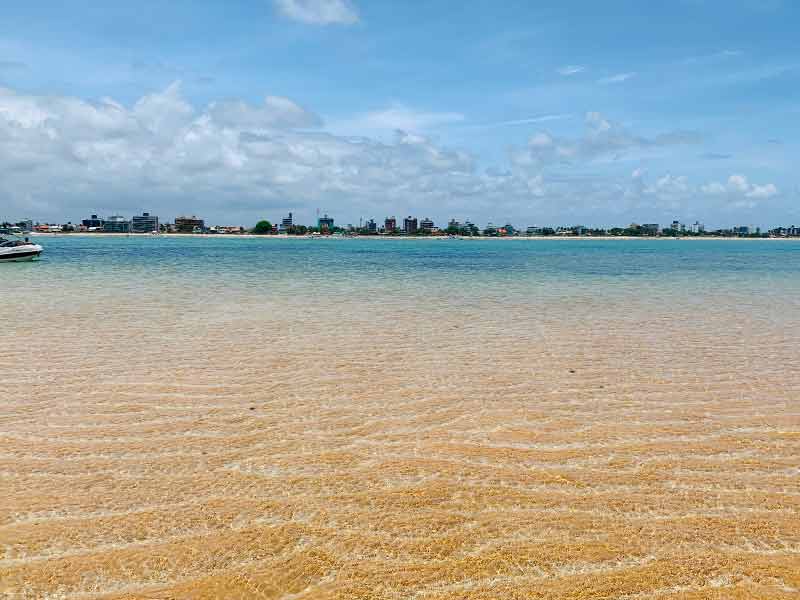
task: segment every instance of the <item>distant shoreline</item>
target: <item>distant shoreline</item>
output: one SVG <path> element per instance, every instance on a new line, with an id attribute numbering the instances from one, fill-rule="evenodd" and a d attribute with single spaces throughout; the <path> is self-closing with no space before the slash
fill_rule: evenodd
<path id="1" fill-rule="evenodd" d="M 800 238 L 782 237 L 771 237 L 699 236 L 673 237 L 663 236 L 513 236 L 505 237 L 483 236 L 457 236 L 453 238 L 446 236 L 404 236 L 370 235 L 349 236 L 331 235 L 327 236 L 285 235 L 228 234 L 164 233 L 156 235 L 148 233 L 98 233 L 76 232 L 63 233 L 47 232 L 32 232 L 24 235 L 32 237 L 100 237 L 123 238 L 131 237 L 144 238 L 157 238 L 161 237 L 178 238 L 193 238 L 226 239 L 234 238 L 253 239 L 286 240 L 286 239 L 301 240 L 313 239 L 326 240 L 358 239 L 363 240 L 404 240 L 408 241 L 425 240 L 437 240 L 444 241 L 454 239 L 472 241 L 581 241 L 608 240 L 633 241 L 639 240 L 662 241 L 708 241 L 713 240 L 736 241 L 783 241 L 800 240 Z"/>

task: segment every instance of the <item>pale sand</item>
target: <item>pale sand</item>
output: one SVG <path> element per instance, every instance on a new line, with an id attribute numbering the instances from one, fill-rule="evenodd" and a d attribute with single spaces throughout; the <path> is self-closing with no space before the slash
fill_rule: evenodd
<path id="1" fill-rule="evenodd" d="M 648 305 L 602 308 L 587 301 L 541 306 L 534 317 L 526 306 L 407 305 L 397 298 L 366 306 L 344 298 L 332 306 L 323 299 L 261 300 L 245 306 L 219 298 L 192 306 L 169 297 L 143 300 L 134 294 L 110 300 L 53 301 L 49 312 L 15 321 L 20 342 L 0 345 L 0 597 L 19 599 L 428 599 L 787 599 L 800 597 L 800 355 L 794 340 L 759 302 L 742 311 L 710 303 L 697 315 L 683 306 L 655 315 Z M 119 329 L 148 318 L 158 327 L 134 334 Z M 430 322 L 448 339 L 429 339 Z"/>

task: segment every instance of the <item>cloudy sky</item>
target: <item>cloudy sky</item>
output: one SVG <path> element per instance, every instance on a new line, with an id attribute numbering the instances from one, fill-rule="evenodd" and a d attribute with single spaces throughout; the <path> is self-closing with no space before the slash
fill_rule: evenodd
<path id="1" fill-rule="evenodd" d="M 30 0 L 4 5 L 0 22 L 0 219 L 76 220 L 90 213 L 130 215 L 147 209 L 168 220 L 180 213 L 195 213 L 217 223 L 250 225 L 260 218 L 275 220 L 291 209 L 301 222 L 312 222 L 317 209 L 331 213 L 340 223 L 404 214 L 518 224 L 609 224 L 700 220 L 710 226 L 800 224 L 798 161 L 800 122 L 800 3 L 789 0 L 560 1 L 352 0 L 108 0 Z"/>

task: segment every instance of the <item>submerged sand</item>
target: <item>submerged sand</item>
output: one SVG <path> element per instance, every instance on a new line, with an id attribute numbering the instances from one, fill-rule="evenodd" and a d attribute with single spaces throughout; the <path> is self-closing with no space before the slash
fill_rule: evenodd
<path id="1" fill-rule="evenodd" d="M 425 599 L 790 599 L 800 595 L 800 353 L 785 320 L 795 301 L 755 300 L 751 306 L 729 306 L 709 298 L 695 306 L 691 298 L 658 306 L 601 304 L 588 297 L 531 306 L 489 298 L 477 303 L 395 299 L 258 298 L 248 303 L 223 297 L 193 302 L 186 295 L 74 297 L 64 290 L 26 319 L 4 315 L 6 330 L 13 320 L 18 342 L 0 345 L 0 597 L 19 599 Z"/>

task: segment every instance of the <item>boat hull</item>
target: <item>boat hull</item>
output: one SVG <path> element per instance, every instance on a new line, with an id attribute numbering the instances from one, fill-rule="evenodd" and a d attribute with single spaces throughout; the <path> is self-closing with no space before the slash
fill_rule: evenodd
<path id="1" fill-rule="evenodd" d="M 43 250 L 25 250 L 25 251 L 9 253 L 0 253 L 0 262 L 25 262 L 37 259 Z"/>

